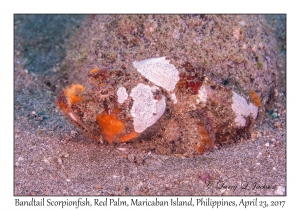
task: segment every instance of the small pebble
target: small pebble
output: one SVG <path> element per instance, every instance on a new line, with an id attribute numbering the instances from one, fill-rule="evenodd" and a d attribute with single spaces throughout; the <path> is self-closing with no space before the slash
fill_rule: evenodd
<path id="1" fill-rule="evenodd" d="M 43 161 L 44 162 L 48 165 L 50 165 L 50 161 L 48 160 L 51 158 L 44 158 Z"/>
<path id="2" fill-rule="evenodd" d="M 19 157 L 18 160 L 19 162 L 20 160 L 20 162 L 24 160 L 24 158 L 23 157 Z"/>
<path id="3" fill-rule="evenodd" d="M 277 195 L 285 195 L 285 188 L 281 186 L 278 186 L 277 189 L 276 189 L 274 194 Z"/>
<path id="4" fill-rule="evenodd" d="M 262 154 L 260 151 L 256 158 L 258 159 Z"/>
<path id="5" fill-rule="evenodd" d="M 61 166 L 62 163 L 62 159 L 60 158 L 58 158 L 57 161 Z"/>
<path id="6" fill-rule="evenodd" d="M 279 128 L 280 127 L 280 123 L 278 122 L 277 121 L 274 125 L 274 127 Z"/>
<path id="7" fill-rule="evenodd" d="M 74 130 L 72 130 L 71 133 L 71 137 L 74 138 L 78 135 L 78 132 Z"/>
<path id="8" fill-rule="evenodd" d="M 69 157 L 69 155 L 70 154 L 66 153 L 61 156 L 65 158 Z"/>
<path id="9" fill-rule="evenodd" d="M 277 89 L 275 89 L 274 92 L 274 97 L 277 97 L 279 94 Z"/>
<path id="10" fill-rule="evenodd" d="M 128 149 L 126 148 L 116 148 L 121 151 L 126 151 Z"/>

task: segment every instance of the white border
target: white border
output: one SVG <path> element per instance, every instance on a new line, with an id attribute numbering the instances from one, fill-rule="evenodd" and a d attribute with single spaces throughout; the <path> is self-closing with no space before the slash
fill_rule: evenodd
<path id="1" fill-rule="evenodd" d="M 291 3 L 296 1 L 255 0 L 247 1 L 238 0 L 230 1 L 219 0 L 209 1 L 192 0 L 178 1 L 163 1 L 159 0 L 143 1 L 112 1 L 81 1 L 79 5 L 74 1 L 61 1 L 55 0 L 42 2 L 29 0 L 26 1 L 16 0 L 5 3 L 1 3 L 1 16 L 0 20 L 1 32 L 1 69 L 0 71 L 2 100 L 0 114 L 2 118 L 1 123 L 1 150 L 0 154 L 1 166 L 1 180 L 0 184 L 1 188 L 0 194 L 1 198 L 0 206 L 4 209 L 18 209 L 14 206 L 13 187 L 13 92 L 13 14 L 18 13 L 287 13 L 287 47 L 288 51 L 287 68 L 288 66 L 287 77 L 288 107 L 287 108 L 288 118 L 287 126 L 288 150 L 287 159 L 288 157 L 287 197 L 265 197 L 264 200 L 288 200 L 285 208 L 289 208 L 298 206 L 298 193 L 300 188 L 298 179 L 299 171 L 299 142 L 297 130 L 299 130 L 298 125 L 299 118 L 298 114 L 300 105 L 298 101 L 299 93 L 297 85 L 300 77 L 299 72 L 299 21 L 300 19 L 297 4 Z M 234 200 L 238 201 L 242 197 L 226 197 L 225 199 Z M 24 209 L 32 209 L 30 206 Z M 163 207 L 158 207 L 158 209 L 163 209 Z"/>

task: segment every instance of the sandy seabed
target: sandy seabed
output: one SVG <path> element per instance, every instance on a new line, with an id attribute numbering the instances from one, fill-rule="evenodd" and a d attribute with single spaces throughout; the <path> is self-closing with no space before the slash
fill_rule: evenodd
<path id="1" fill-rule="evenodd" d="M 286 183 L 286 147 L 285 96 L 279 92 L 281 109 L 279 117 L 270 117 L 255 127 L 250 139 L 245 140 L 237 144 L 224 147 L 193 158 L 160 155 L 132 145 L 128 143 L 109 145 L 98 143 L 77 130 L 62 114 L 54 102 L 58 92 L 68 83 L 68 77 L 60 72 L 60 63 L 65 56 L 64 41 L 72 35 L 71 31 L 79 26 L 83 17 L 71 16 L 65 22 L 66 16 L 61 15 L 48 17 L 30 16 L 15 16 L 15 23 L 14 108 L 14 195 L 145 195 L 285 195 Z M 50 21 L 53 23 L 45 28 L 38 26 Z M 55 39 L 52 32 L 63 31 L 55 34 Z"/>

